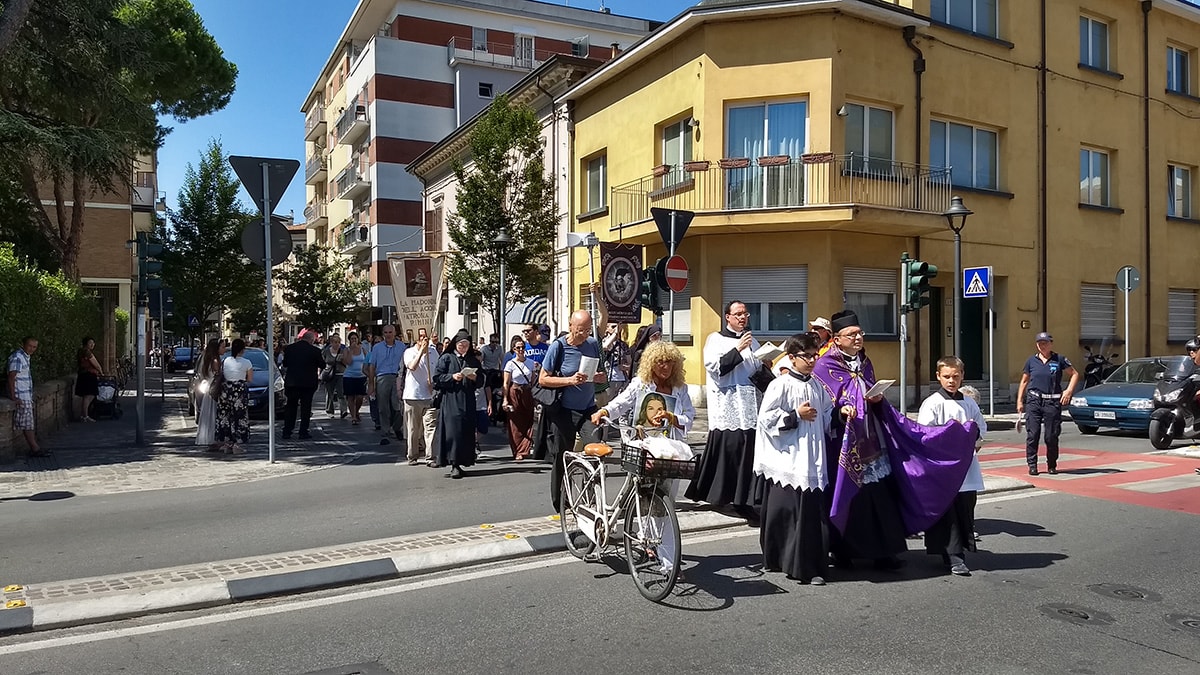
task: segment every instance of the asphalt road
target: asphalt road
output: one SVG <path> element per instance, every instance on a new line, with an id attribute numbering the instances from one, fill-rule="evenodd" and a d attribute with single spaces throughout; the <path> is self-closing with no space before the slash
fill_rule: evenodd
<path id="1" fill-rule="evenodd" d="M 479 464 L 464 481 L 446 480 L 443 470 L 394 464 L 395 456 L 373 453 L 356 463 L 316 472 L 249 483 L 235 483 L 211 487 L 153 491 L 51 501 L 13 501 L 0 504 L 0 582 L 37 583 L 284 552 L 549 514 L 549 466 L 536 462 L 514 463 L 500 459 L 508 453 L 506 446 L 490 453 L 498 459 Z M 1147 440 L 1132 434 L 1116 433 L 1082 436 L 1070 425 L 1064 425 L 1062 446 L 1139 453 L 1153 451 Z M 1022 446 L 1025 434 L 1010 430 L 988 434 L 991 443 Z M 503 441 L 498 429 L 491 430 L 489 446 L 498 448 Z M 323 412 L 315 414 L 315 423 L 337 428 L 339 421 L 325 421 Z"/>
<path id="2" fill-rule="evenodd" d="M 0 639 L 0 673 L 378 673 L 573 672 L 740 673 L 744 672 L 877 673 L 1200 673 L 1200 594 L 1197 590 L 1195 516 L 1035 491 L 988 497 L 977 510 L 982 552 L 971 556 L 972 578 L 945 577 L 935 559 L 913 551 L 901 573 L 851 572 L 818 589 L 758 570 L 757 542 L 752 530 L 726 530 L 684 540 L 687 582 L 663 607 L 640 599 L 619 563 L 586 565 L 562 555 L 435 576 L 169 617 Z"/>

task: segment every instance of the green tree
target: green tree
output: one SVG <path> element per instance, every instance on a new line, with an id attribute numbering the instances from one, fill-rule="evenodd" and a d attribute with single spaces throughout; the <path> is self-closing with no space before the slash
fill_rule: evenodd
<path id="1" fill-rule="evenodd" d="M 449 217 L 448 230 L 455 253 L 447 257 L 447 275 L 451 284 L 465 295 L 481 303 L 497 316 L 501 257 L 504 262 L 506 296 L 504 304 L 530 296 L 543 294 L 554 276 L 552 263 L 557 221 L 552 181 L 545 171 L 541 125 L 533 111 L 526 106 L 512 104 L 506 96 L 499 96 L 471 131 L 469 165 L 457 162 L 454 172 L 459 185 L 457 192 L 457 212 Z M 497 251 L 493 241 L 501 230 L 505 230 L 514 242 L 503 252 Z"/>
<path id="2" fill-rule="evenodd" d="M 160 236 L 164 244 L 162 277 L 165 285 L 174 292 L 174 315 L 184 322 L 189 315 L 199 317 L 202 322 L 222 308 L 246 304 L 246 298 L 257 294 L 260 303 L 265 303 L 261 269 L 246 258 L 241 249 L 241 236 L 244 227 L 256 219 L 238 200 L 240 188 L 219 142 L 213 140 L 201 155 L 198 166 L 189 164 L 185 173 L 184 184 L 177 197 L 178 207 L 168 212 L 168 222 L 160 223 Z"/>
<path id="3" fill-rule="evenodd" d="M 317 244 L 294 252 L 292 260 L 278 275 L 284 286 L 283 299 L 296 310 L 296 320 L 302 325 L 315 328 L 323 332 L 328 330 L 336 324 L 354 322 L 359 311 L 366 303 L 370 284 L 367 279 L 350 277 L 351 262 L 348 258 L 332 251 L 329 247 Z"/>
<path id="4" fill-rule="evenodd" d="M 17 11 L 28 12 L 0 61 L 0 178 L 17 181 L 34 208 L 33 220 L 54 251 L 67 278 L 77 278 L 85 202 L 92 193 L 126 189 L 137 155 L 156 149 L 169 130 L 159 125 L 160 115 L 183 121 L 219 110 L 229 102 L 238 70 L 225 57 L 188 0 L 38 0 L 11 5 L 0 17 L 0 41 L 10 34 Z"/>

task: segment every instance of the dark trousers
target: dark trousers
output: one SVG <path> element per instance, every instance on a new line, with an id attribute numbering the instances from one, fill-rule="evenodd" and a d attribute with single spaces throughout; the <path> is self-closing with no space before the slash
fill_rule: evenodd
<path id="1" fill-rule="evenodd" d="M 286 401 L 284 419 L 284 435 L 291 435 L 297 419 L 297 408 L 299 408 L 300 418 L 299 431 L 302 436 L 308 434 L 311 415 L 312 401 L 317 387 L 300 387 L 287 385 L 285 389 Z"/>
<path id="2" fill-rule="evenodd" d="M 560 509 L 560 503 L 562 482 L 565 471 L 564 452 L 573 448 L 580 433 L 589 443 L 595 439 L 596 427 L 591 423 L 590 416 L 598 409 L 594 406 L 585 412 L 557 407 L 549 412 L 549 450 L 552 463 L 551 480 L 551 493 L 552 505 L 557 513 Z M 547 414 L 543 408 L 543 416 Z"/>
<path id="3" fill-rule="evenodd" d="M 1043 398 L 1039 395 L 1027 395 L 1025 403 L 1025 418 L 1027 435 L 1026 442 L 1026 454 L 1028 466 L 1035 469 L 1038 461 L 1039 438 L 1044 430 L 1047 463 L 1048 467 L 1056 467 L 1059 454 L 1059 438 L 1061 431 L 1061 403 L 1059 397 Z"/>

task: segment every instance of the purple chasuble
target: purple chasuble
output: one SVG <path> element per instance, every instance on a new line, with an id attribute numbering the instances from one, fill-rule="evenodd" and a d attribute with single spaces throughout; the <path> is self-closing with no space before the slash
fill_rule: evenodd
<path id="1" fill-rule="evenodd" d="M 901 515 L 909 535 L 927 530 L 946 513 L 961 487 L 971 463 L 978 431 L 975 422 L 953 423 L 938 427 L 920 425 L 903 416 L 885 399 L 869 405 L 862 396 L 876 381 L 872 364 L 864 352 L 860 352 L 861 370 L 857 373 L 847 367 L 842 353 L 835 346 L 817 360 L 813 374 L 826 388 L 833 402 L 835 419 L 840 419 L 839 409 L 848 404 L 856 409 L 856 417 L 846 423 L 844 433 L 828 440 L 828 448 L 840 448 L 836 461 L 829 464 L 836 477 L 830 518 L 836 528 L 844 532 L 849 516 L 851 502 L 862 486 L 865 467 L 883 452 L 887 452 L 900 496 Z M 868 424 L 874 424 L 881 437 L 868 433 Z"/>

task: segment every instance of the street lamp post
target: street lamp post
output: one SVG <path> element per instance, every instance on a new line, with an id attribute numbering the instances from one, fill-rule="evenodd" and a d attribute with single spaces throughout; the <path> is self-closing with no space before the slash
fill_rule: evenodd
<path id="1" fill-rule="evenodd" d="M 499 260 L 499 301 L 497 306 L 496 333 L 503 341 L 504 337 L 503 331 L 506 294 L 505 277 L 505 250 L 514 242 L 505 229 L 501 229 L 491 242 L 496 249 Z"/>
<path id="2" fill-rule="evenodd" d="M 954 337 L 953 342 L 954 354 L 961 359 L 961 291 L 960 287 L 962 274 L 961 267 L 961 232 L 965 224 L 967 217 L 974 213 L 965 207 L 961 197 L 953 195 L 950 207 L 943 215 L 954 234 L 954 250 L 953 313 Z"/>

